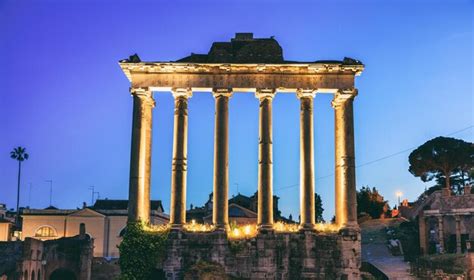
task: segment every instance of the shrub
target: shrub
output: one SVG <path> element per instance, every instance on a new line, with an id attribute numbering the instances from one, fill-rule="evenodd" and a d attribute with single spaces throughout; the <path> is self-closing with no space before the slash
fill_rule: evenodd
<path id="1" fill-rule="evenodd" d="M 121 269 L 121 279 L 126 280 L 139 280 L 150 279 L 153 272 L 156 266 L 164 257 L 168 231 L 145 231 L 143 223 L 139 222 L 128 223 L 123 240 L 119 246 L 118 246 L 120 254 L 119 264 Z"/>
<path id="2" fill-rule="evenodd" d="M 448 254 L 442 255 L 429 255 L 423 256 L 419 258 L 417 264 L 418 268 L 425 268 L 423 269 L 434 271 L 438 269 L 442 269 L 444 273 L 453 274 L 463 274 L 467 269 L 465 265 L 465 259 L 464 255 Z"/>
<path id="3" fill-rule="evenodd" d="M 204 280 L 220 280 L 229 279 L 225 272 L 225 269 L 220 265 L 216 263 L 211 262 L 207 262 L 200 260 L 189 268 L 184 275 L 184 280 L 191 280 L 195 279 Z"/>

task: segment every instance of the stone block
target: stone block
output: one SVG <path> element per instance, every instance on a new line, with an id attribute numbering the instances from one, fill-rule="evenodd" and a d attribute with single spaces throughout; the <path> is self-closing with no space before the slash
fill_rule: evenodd
<path id="1" fill-rule="evenodd" d="M 295 233 L 279 233 L 261 234 L 251 240 L 233 241 L 228 241 L 225 235 L 212 233 L 191 233 L 170 235 L 170 240 L 167 250 L 167 257 L 164 262 L 163 266 L 168 279 L 175 279 L 198 261 L 217 263 L 223 267 L 226 273 L 235 277 L 258 279 L 357 279 L 359 275 L 360 259 L 360 233 L 356 231 L 346 231 L 339 233 L 319 233 L 306 231 Z"/>

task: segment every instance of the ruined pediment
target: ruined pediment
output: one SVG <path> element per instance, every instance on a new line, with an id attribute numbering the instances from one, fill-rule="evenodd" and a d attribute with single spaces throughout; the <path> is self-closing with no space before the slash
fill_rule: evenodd
<path id="1" fill-rule="evenodd" d="M 278 42 L 273 37 L 269 38 L 254 38 L 252 33 L 236 33 L 236 36 L 229 42 L 214 42 L 209 50 L 208 54 L 194 54 L 178 60 L 176 62 L 209 63 L 271 63 L 276 64 L 284 62 L 282 49 Z"/>

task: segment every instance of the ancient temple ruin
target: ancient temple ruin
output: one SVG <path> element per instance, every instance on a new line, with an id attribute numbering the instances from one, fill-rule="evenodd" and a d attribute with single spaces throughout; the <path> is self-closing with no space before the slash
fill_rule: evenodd
<path id="1" fill-rule="evenodd" d="M 328 60 L 301 62 L 284 60 L 282 49 L 274 38 L 255 39 L 251 33 L 237 33 L 235 38 L 228 42 L 217 42 L 213 44 L 208 54 L 194 54 L 174 62 L 144 62 L 136 55 L 120 62 L 120 66 L 131 83 L 130 91 L 133 97 L 133 114 L 129 200 L 129 221 L 149 221 L 150 205 L 150 177 L 152 133 L 152 114 L 155 104 L 153 92 L 171 92 L 175 102 L 171 191 L 170 224 L 172 231 L 168 252 L 163 268 L 168 278 L 178 278 L 187 266 L 199 260 L 210 261 L 220 264 L 228 274 L 245 278 L 293 279 L 300 278 L 358 278 L 360 262 L 360 232 L 357 222 L 354 153 L 353 102 L 358 90 L 354 87 L 355 76 L 360 75 L 364 68 L 362 62 L 345 57 L 342 61 Z M 229 100 L 234 93 L 243 94 L 254 94 L 259 101 L 258 196 L 258 236 L 249 240 L 244 240 L 237 251 L 229 243 L 225 234 L 228 230 L 229 150 Z M 213 217 L 214 232 L 190 233 L 183 228 L 186 222 L 186 189 L 188 126 L 188 102 L 194 92 L 210 92 L 215 98 Z M 276 94 L 288 94 L 295 93 L 300 102 L 300 231 L 289 233 L 274 232 L 273 224 L 273 192 L 272 101 Z M 334 95 L 332 104 L 335 114 L 335 162 L 336 226 L 338 230 L 334 232 L 322 232 L 315 229 L 315 202 L 313 103 L 315 96 L 322 93 Z"/>

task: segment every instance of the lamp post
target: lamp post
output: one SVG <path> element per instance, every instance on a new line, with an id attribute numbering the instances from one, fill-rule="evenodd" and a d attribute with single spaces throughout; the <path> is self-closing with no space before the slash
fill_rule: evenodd
<path id="1" fill-rule="evenodd" d="M 398 191 L 397 190 L 396 195 L 398 199 L 398 206 L 400 206 L 400 202 L 401 196 L 404 194 L 400 191 Z"/>
<path id="2" fill-rule="evenodd" d="M 96 192 L 95 191 L 95 186 L 91 186 L 90 185 L 89 190 L 91 190 L 92 194 L 91 203 L 91 207 L 94 203 L 94 196 Z"/>

